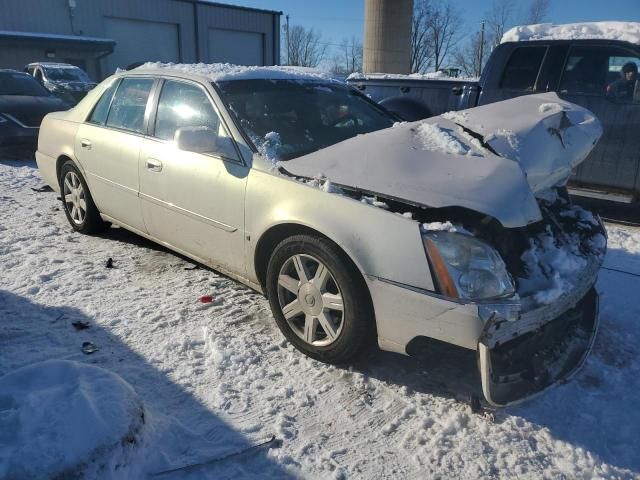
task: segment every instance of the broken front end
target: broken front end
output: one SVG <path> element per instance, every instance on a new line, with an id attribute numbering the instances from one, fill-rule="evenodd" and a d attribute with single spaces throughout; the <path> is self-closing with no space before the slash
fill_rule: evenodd
<path id="1" fill-rule="evenodd" d="M 501 254 L 514 280 L 516 293 L 510 300 L 493 304 L 479 304 L 479 311 L 484 327 L 478 342 L 478 362 L 484 396 L 492 405 L 501 406 L 515 403 L 541 392 L 559 381 L 568 379 L 583 363 L 592 347 L 598 327 L 598 294 L 594 286 L 606 251 L 606 232 L 599 218 L 577 206 L 571 206 L 566 199 L 558 197 L 553 204 L 540 202 L 544 220 L 520 229 L 497 229 L 487 238 Z"/>

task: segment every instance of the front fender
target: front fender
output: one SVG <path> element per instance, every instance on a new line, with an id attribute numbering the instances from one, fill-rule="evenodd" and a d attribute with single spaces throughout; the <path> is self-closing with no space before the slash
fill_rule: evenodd
<path id="1" fill-rule="evenodd" d="M 315 230 L 332 240 L 342 248 L 364 275 L 374 276 L 428 290 L 433 290 L 433 283 L 417 222 L 394 213 L 358 201 L 340 194 L 330 193 L 278 174 L 254 169 L 249 175 L 246 198 L 246 228 L 249 238 L 247 256 L 247 270 L 250 278 L 257 281 L 257 274 L 253 260 L 256 254 L 256 247 L 261 237 L 272 227 L 286 223 L 301 225 Z"/>

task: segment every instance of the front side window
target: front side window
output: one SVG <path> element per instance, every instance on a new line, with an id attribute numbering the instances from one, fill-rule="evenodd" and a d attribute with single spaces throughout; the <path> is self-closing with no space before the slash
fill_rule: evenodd
<path id="1" fill-rule="evenodd" d="M 147 101 L 154 81 L 152 79 L 140 78 L 124 78 L 120 83 L 113 99 L 108 115 L 106 125 L 112 127 L 139 133 L 144 133 L 144 117 Z"/>
<path id="2" fill-rule="evenodd" d="M 159 98 L 155 125 L 154 136 L 163 140 L 173 141 L 178 128 L 191 127 L 210 129 L 212 141 L 210 144 L 211 150 L 205 153 L 221 155 L 228 158 L 237 158 L 235 148 L 231 139 L 206 93 L 200 87 L 188 83 L 172 81 L 165 81 Z"/>
<path id="3" fill-rule="evenodd" d="M 563 93 L 586 94 L 604 96 L 623 102 L 639 101 L 638 71 L 640 64 L 640 58 L 631 54 L 627 50 L 617 47 L 606 47 L 591 46 L 587 47 L 573 47 L 570 52 L 564 70 L 559 90 Z"/>
<path id="4" fill-rule="evenodd" d="M 502 78 L 500 84 L 500 88 L 528 91 L 533 91 L 539 71 L 547 49 L 544 45 L 539 47 L 522 47 L 516 48 L 508 61 Z"/>

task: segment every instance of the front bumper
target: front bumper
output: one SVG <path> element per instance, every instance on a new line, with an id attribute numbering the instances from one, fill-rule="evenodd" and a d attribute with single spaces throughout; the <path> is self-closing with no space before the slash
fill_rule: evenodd
<path id="1" fill-rule="evenodd" d="M 579 278 L 573 289 L 552 303 L 526 311 L 519 311 L 520 305 L 516 302 L 485 303 L 457 302 L 429 292 L 373 277 L 367 279 L 375 310 L 379 344 L 382 349 L 407 354 L 407 347 L 419 337 L 428 337 L 477 351 L 479 371 L 484 395 L 489 403 L 495 406 L 506 406 L 532 397 L 577 371 L 590 351 L 598 329 L 598 296 L 594 287 L 603 257 L 593 255 L 585 268 L 576 274 Z"/>
<path id="2" fill-rule="evenodd" d="M 482 384 L 483 393 L 487 401 L 494 406 L 504 406 L 517 403 L 541 393 L 559 381 L 568 379 L 582 366 L 593 345 L 599 324 L 598 313 L 598 294 L 593 286 L 575 306 L 539 328 L 504 342 L 497 342 L 491 339 L 488 333 L 495 325 L 491 321 L 487 326 L 478 344 L 478 363 Z"/>

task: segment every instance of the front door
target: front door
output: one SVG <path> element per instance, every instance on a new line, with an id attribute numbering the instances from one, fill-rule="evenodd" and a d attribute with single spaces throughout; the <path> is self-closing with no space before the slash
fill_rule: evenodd
<path id="1" fill-rule="evenodd" d="M 139 165 L 140 173 L 140 198 L 145 225 L 150 234 L 173 247 L 200 258 L 209 264 L 243 275 L 244 271 L 244 200 L 247 176 L 249 168 L 242 163 L 236 149 L 207 92 L 198 84 L 180 81 L 165 80 L 159 96 L 154 125 L 150 136 L 145 140 Z M 176 131 L 182 127 L 201 127 L 217 133 L 215 146 L 205 153 L 179 150 L 174 142 Z"/>

